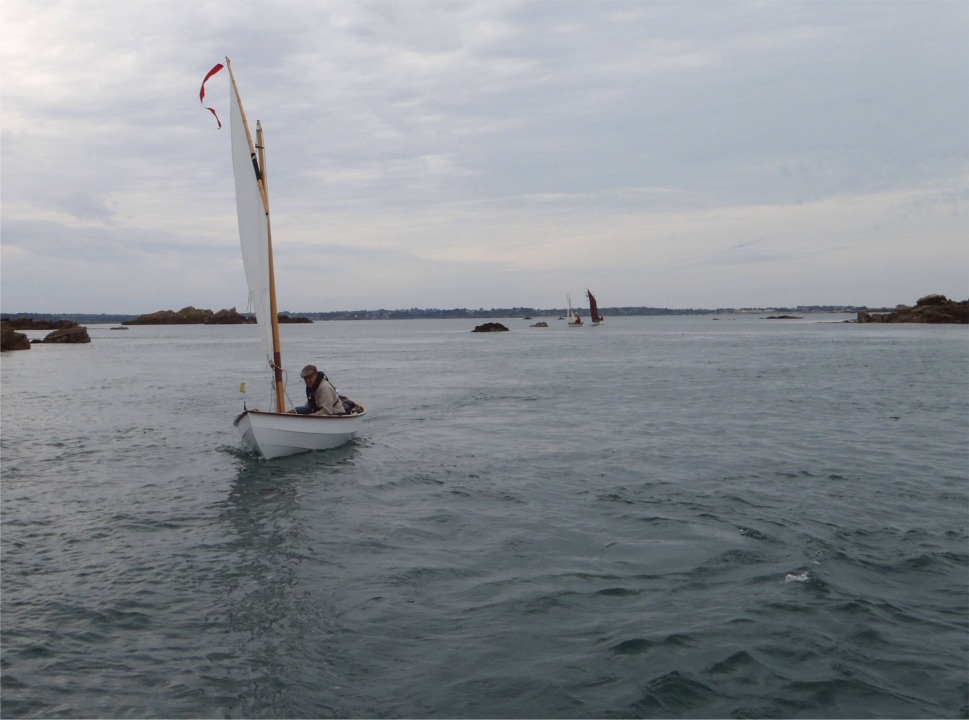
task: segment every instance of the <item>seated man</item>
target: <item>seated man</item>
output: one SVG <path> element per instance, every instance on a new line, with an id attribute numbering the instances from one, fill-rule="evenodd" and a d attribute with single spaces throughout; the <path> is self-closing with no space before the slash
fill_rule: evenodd
<path id="1" fill-rule="evenodd" d="M 306 365 L 300 373 L 304 380 L 307 400 L 307 404 L 295 408 L 296 414 L 331 415 L 344 415 L 346 412 L 337 391 L 329 381 L 325 373 L 321 372 L 313 365 Z"/>

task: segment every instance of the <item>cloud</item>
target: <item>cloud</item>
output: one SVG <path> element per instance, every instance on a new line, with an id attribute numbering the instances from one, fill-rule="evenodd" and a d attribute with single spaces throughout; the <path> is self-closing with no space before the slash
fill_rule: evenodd
<path id="1" fill-rule="evenodd" d="M 969 297 L 966 260 L 969 81 L 969 5 L 947 2 L 820 3 L 470 2 L 159 2 L 7 0 L 0 9 L 5 42 L 0 50 L 3 310 L 138 312 L 169 306 L 242 306 L 228 142 L 198 101 L 200 78 L 227 53 L 232 59 L 250 118 L 265 124 L 282 305 L 301 310 L 379 307 L 552 305 L 594 283 L 606 305 L 718 306 L 853 302 L 895 305 L 931 291 Z M 51 280 L 50 257 L 81 267 L 88 285 Z M 225 73 L 210 81 L 207 100 L 228 121 Z M 155 283 L 145 262 L 170 275 Z M 325 294 L 313 288 L 325 276 Z"/>

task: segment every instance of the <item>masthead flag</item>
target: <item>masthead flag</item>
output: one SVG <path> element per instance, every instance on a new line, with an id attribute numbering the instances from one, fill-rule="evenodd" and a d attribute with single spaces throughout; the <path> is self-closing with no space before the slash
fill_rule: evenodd
<path id="1" fill-rule="evenodd" d="M 209 78 L 216 74 L 223 69 L 223 65 L 219 62 L 207 73 L 203 79 L 200 90 L 200 102 L 204 107 L 205 85 Z M 222 126 L 221 123 L 216 112 L 213 108 L 205 106 L 215 117 L 217 121 L 220 130 Z"/>

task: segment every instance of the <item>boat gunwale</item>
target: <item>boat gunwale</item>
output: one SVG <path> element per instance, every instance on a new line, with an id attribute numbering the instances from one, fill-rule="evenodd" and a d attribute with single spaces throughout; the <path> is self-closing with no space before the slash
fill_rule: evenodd
<path id="1" fill-rule="evenodd" d="M 238 424 L 245 415 L 250 414 L 283 417 L 295 419 L 332 420 L 344 420 L 360 418 L 366 416 L 367 412 L 347 413 L 340 415 L 328 415 L 300 414 L 293 412 L 280 413 L 273 411 L 265 411 L 257 409 L 247 409 L 238 415 L 233 422 L 233 426 L 238 426 Z"/>

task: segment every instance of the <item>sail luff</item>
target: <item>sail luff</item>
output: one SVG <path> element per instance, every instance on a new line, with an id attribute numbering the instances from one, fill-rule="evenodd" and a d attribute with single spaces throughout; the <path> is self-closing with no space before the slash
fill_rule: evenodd
<path id="1" fill-rule="evenodd" d="M 250 155 L 260 196 L 265 214 L 268 216 L 269 212 L 268 196 L 266 192 L 252 136 L 232 67 L 230 59 L 226 56 L 226 65 L 230 75 L 232 95 L 240 115 L 242 129 L 244 130 L 246 142 Z"/>

